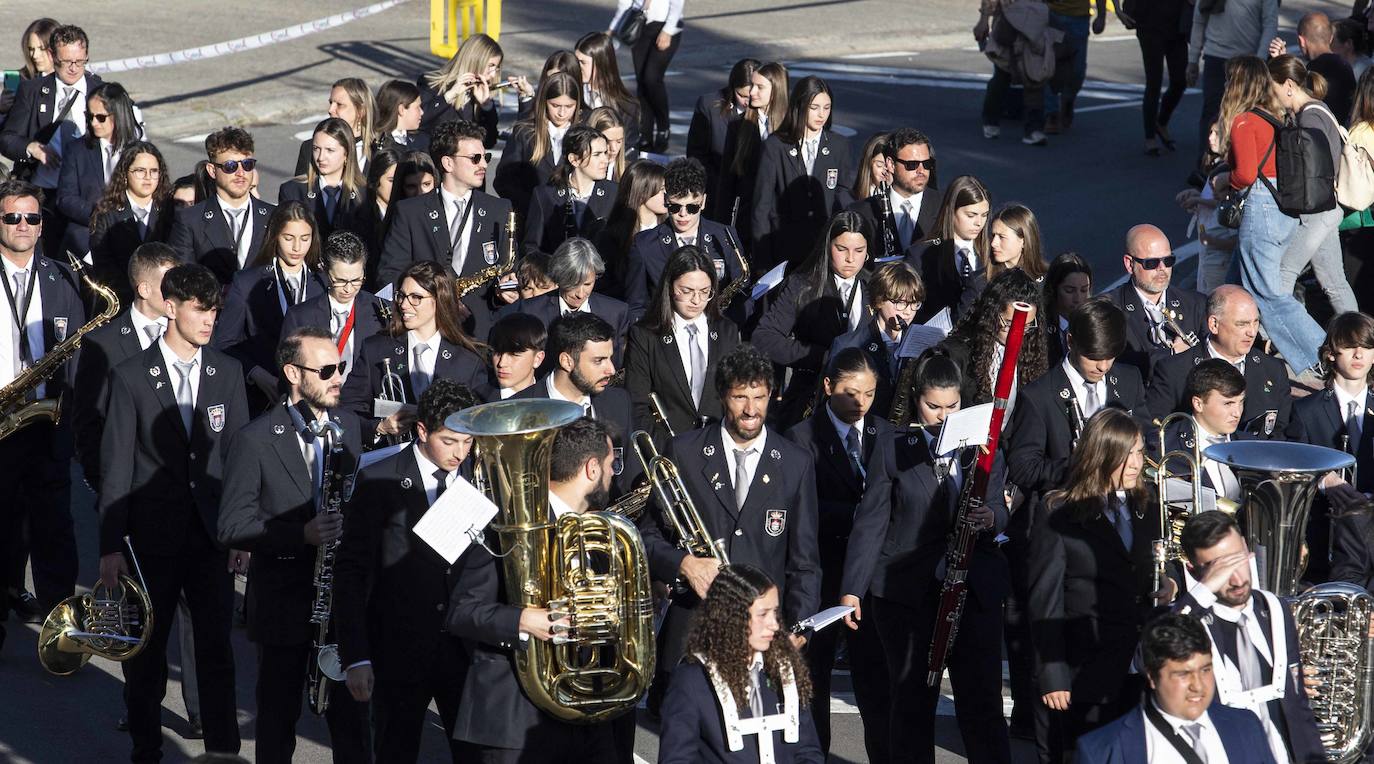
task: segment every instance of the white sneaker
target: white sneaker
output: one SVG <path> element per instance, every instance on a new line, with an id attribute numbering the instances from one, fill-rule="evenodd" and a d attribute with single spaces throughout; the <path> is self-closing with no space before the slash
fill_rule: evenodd
<path id="1" fill-rule="evenodd" d="M 1043 146 L 1047 145 L 1047 136 L 1041 131 L 1034 131 L 1028 136 L 1022 137 L 1022 143 L 1026 145 Z"/>
<path id="2" fill-rule="evenodd" d="M 1000 127 L 996 125 L 983 125 L 983 135 L 985 139 L 997 139 L 1000 135 Z"/>

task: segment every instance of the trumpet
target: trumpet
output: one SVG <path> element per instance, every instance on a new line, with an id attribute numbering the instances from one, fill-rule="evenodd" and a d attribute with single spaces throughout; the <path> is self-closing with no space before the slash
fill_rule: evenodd
<path id="1" fill-rule="evenodd" d="M 1200 340 L 1196 334 L 1183 330 L 1178 322 L 1182 317 L 1180 312 L 1170 309 L 1162 309 L 1163 324 L 1190 347 L 1196 346 Z"/>
<path id="2" fill-rule="evenodd" d="M 384 401 L 396 402 L 404 404 L 408 402 L 405 393 L 404 382 L 399 373 L 392 370 L 390 358 L 385 356 L 382 360 L 383 366 L 383 373 L 381 381 L 380 399 Z M 411 440 L 411 436 L 407 432 L 396 435 L 390 435 L 386 436 L 388 444 L 393 445 Z"/>
<path id="3" fill-rule="evenodd" d="M 640 429 L 632 434 L 632 444 L 654 491 L 663 505 L 665 514 L 676 531 L 678 538 L 678 546 L 696 557 L 713 557 L 722 565 L 730 564 L 724 540 L 712 537 L 683 483 L 677 467 L 671 460 L 659 454 L 650 434 Z"/>

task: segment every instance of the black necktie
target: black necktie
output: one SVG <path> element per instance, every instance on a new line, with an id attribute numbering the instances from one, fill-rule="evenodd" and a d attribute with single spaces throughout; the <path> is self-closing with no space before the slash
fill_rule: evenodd
<path id="1" fill-rule="evenodd" d="M 437 482 L 435 497 L 436 501 L 442 496 L 448 486 L 447 485 L 448 477 L 450 473 L 442 469 L 436 469 L 433 474 Z"/>

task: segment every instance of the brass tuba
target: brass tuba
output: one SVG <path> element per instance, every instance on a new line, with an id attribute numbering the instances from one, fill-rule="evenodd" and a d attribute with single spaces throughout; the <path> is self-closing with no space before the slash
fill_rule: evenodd
<path id="1" fill-rule="evenodd" d="M 1374 613 L 1374 599 L 1360 586 L 1343 582 L 1333 582 L 1316 586 L 1298 597 L 1293 607 L 1303 666 L 1315 667 L 1322 685 L 1317 696 L 1310 700 L 1327 760 L 1339 764 L 1351 764 L 1359 759 L 1374 737 L 1370 719 L 1374 705 L 1374 641 L 1368 638 L 1370 620 Z"/>
<path id="2" fill-rule="evenodd" d="M 507 601 L 512 605 L 547 609 L 570 618 L 571 629 L 552 643 L 531 639 L 526 649 L 515 651 L 516 672 L 523 690 L 537 707 L 564 722 L 598 723 L 633 710 L 646 691 L 654 672 L 653 608 L 646 554 L 636 527 L 626 518 L 604 512 L 569 514 L 551 521 L 548 499 L 548 471 L 554 437 L 559 428 L 583 416 L 583 408 L 573 403 L 545 399 L 503 401 L 476 406 L 449 416 L 445 427 L 476 438 L 479 483 L 500 510 L 492 526 L 502 542 Z"/>
<path id="3" fill-rule="evenodd" d="M 120 585 L 115 591 L 107 591 L 98 581 L 91 592 L 66 598 L 53 609 L 42 625 L 38 642 L 38 655 L 40 662 L 49 673 L 64 676 L 76 673 L 94 654 L 116 662 L 129 661 L 143 650 L 153 632 L 153 607 L 129 539 L 124 537 L 138 581 L 127 575 L 120 575 Z"/>

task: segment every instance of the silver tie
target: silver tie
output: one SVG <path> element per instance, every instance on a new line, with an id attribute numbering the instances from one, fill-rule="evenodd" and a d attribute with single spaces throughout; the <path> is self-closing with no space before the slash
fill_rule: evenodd
<path id="1" fill-rule="evenodd" d="M 79 125 L 72 112 L 74 111 L 74 103 L 72 103 L 79 95 L 76 87 L 63 86 L 63 98 L 61 104 L 59 104 L 59 113 L 66 110 L 66 115 L 63 120 L 78 126 L 78 132 L 82 132 L 83 125 Z"/>
<path id="2" fill-rule="evenodd" d="M 900 242 L 903 248 L 910 246 L 914 233 L 914 217 L 912 205 L 910 200 L 904 200 L 901 205 L 901 209 L 903 213 L 899 222 Z"/>
<path id="3" fill-rule="evenodd" d="M 462 267 L 465 254 L 460 248 L 460 242 L 463 216 L 467 200 L 457 200 L 453 217 L 449 225 L 449 232 L 452 254 L 452 265 L 455 273 L 462 273 Z"/>
<path id="4" fill-rule="evenodd" d="M 163 332 L 163 326 L 159 323 L 155 323 L 144 327 L 143 330 L 148 339 L 148 344 L 144 346 L 145 348 L 158 340 L 161 336 Z"/>
<path id="5" fill-rule="evenodd" d="M 705 362 L 704 354 L 697 340 L 699 329 L 696 325 L 690 323 L 685 326 L 688 336 L 690 367 L 690 385 L 694 406 L 699 407 L 701 402 L 704 388 Z"/>
<path id="6" fill-rule="evenodd" d="M 814 164 L 816 157 L 816 143 L 807 139 L 804 143 L 804 154 L 806 171 L 809 175 L 813 172 Z"/>
<path id="7" fill-rule="evenodd" d="M 244 229 L 247 223 L 249 207 L 243 209 L 230 211 L 231 219 L 231 231 L 234 238 L 237 259 L 240 267 L 244 267 L 247 263 L 248 255 L 248 250 L 251 246 L 251 237 L 247 235 Z"/>
<path id="8" fill-rule="evenodd" d="M 1354 400 L 1347 402 L 1346 423 L 1346 433 L 1348 437 L 1348 446 L 1351 453 L 1358 453 L 1359 448 L 1358 445 L 1361 437 L 1362 425 L 1361 419 L 1358 415 L 1357 403 Z"/>
<path id="9" fill-rule="evenodd" d="M 176 399 L 184 427 L 189 436 L 192 430 L 192 417 L 195 404 L 191 382 L 191 378 L 198 360 L 194 359 L 190 361 L 175 361 L 174 366 L 179 375 L 179 379 L 176 394 Z"/>
<path id="10" fill-rule="evenodd" d="M 415 398 L 418 402 L 419 398 L 432 382 L 432 368 L 426 353 L 432 349 L 427 345 L 417 345 L 414 349 L 414 367 L 412 377 L 412 385 Z"/>
<path id="11" fill-rule="evenodd" d="M 971 275 L 973 270 L 968 258 L 969 250 L 961 247 L 956 253 L 958 270 L 962 277 L 967 277 Z"/>
<path id="12" fill-rule="evenodd" d="M 1243 689 L 1248 690 L 1261 686 L 1264 682 L 1262 673 L 1262 669 L 1256 649 L 1248 633 L 1247 624 L 1249 618 L 1248 614 L 1242 612 L 1237 623 L 1237 639 L 1236 637 L 1238 667 Z"/>
<path id="13" fill-rule="evenodd" d="M 1182 725 L 1181 729 L 1188 740 L 1190 746 L 1203 764 L 1208 764 L 1208 758 L 1206 750 L 1201 740 L 1202 734 L 1202 725 L 1196 722 Z"/>
<path id="14" fill-rule="evenodd" d="M 13 362 L 13 371 L 15 376 L 21 374 L 26 367 L 25 358 L 25 348 L 28 347 L 26 334 L 27 324 L 27 315 L 23 315 L 25 305 L 27 270 L 19 270 L 13 276 L 14 286 L 15 312 L 20 314 L 20 320 L 14 324 L 12 332 Z"/>
<path id="15" fill-rule="evenodd" d="M 1084 385 L 1083 418 L 1085 422 L 1095 414 L 1100 407 L 1101 403 L 1099 402 L 1095 383 L 1084 382 Z"/>
<path id="16" fill-rule="evenodd" d="M 748 474 L 746 468 L 747 459 L 757 450 L 751 448 L 747 450 L 734 449 L 735 461 L 734 485 L 737 510 L 742 510 L 746 502 L 749 490 Z"/>
<path id="17" fill-rule="evenodd" d="M 333 313 L 333 325 L 331 332 L 336 343 L 341 335 L 348 318 L 350 311 L 344 310 L 342 311 L 337 311 Z"/>

